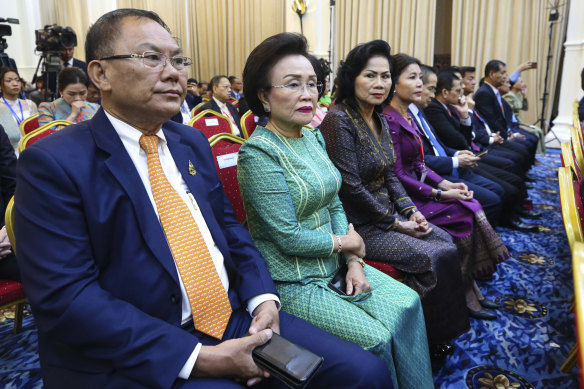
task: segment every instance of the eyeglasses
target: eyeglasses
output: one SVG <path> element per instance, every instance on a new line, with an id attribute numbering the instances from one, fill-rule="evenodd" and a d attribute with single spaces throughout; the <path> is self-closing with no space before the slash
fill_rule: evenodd
<path id="1" fill-rule="evenodd" d="M 282 88 L 290 92 L 290 93 L 294 93 L 299 95 L 303 93 L 306 87 L 309 94 L 317 95 L 323 91 L 324 84 L 318 82 L 310 81 L 306 84 L 302 84 L 296 81 L 293 81 L 284 85 L 271 85 L 272 88 Z"/>
<path id="2" fill-rule="evenodd" d="M 177 56 L 169 57 L 163 53 L 148 51 L 141 54 L 134 54 L 116 55 L 108 56 L 100 58 L 100 60 L 125 59 L 128 58 L 141 58 L 143 61 L 143 63 L 146 67 L 153 68 L 165 67 L 168 61 L 169 61 L 174 68 L 178 70 L 183 70 L 187 66 L 192 65 L 192 59 L 188 57 L 182 56 Z"/>

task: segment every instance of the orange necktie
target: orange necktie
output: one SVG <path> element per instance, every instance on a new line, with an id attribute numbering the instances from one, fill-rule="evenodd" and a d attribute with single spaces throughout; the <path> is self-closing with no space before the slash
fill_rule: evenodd
<path id="1" fill-rule="evenodd" d="M 231 306 L 227 294 L 216 269 L 206 244 L 188 207 L 166 178 L 161 166 L 158 153 L 158 136 L 141 136 L 139 143 L 147 154 L 147 159 L 150 181 L 154 199 L 166 237 L 188 296 L 196 329 L 218 339 L 222 338 L 232 312 Z"/>
<path id="2" fill-rule="evenodd" d="M 233 126 L 234 130 L 238 130 L 237 124 L 236 124 L 234 119 L 226 104 L 224 104 L 221 108 L 222 112 L 229 118 Z"/>

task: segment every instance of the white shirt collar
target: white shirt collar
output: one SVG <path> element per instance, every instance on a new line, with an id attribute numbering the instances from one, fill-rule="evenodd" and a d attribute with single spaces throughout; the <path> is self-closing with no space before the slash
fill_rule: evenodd
<path id="1" fill-rule="evenodd" d="M 499 95 L 499 93 L 498 89 L 489 83 L 490 82 L 484 81 L 485 83 L 486 84 L 492 89 L 495 94 L 495 95 Z"/>
<path id="2" fill-rule="evenodd" d="M 225 106 L 226 109 L 226 104 L 221 102 L 213 96 L 212 99 L 213 97 L 213 99 L 220 108 L 223 108 Z"/>
<path id="3" fill-rule="evenodd" d="M 143 133 L 130 125 L 116 118 L 104 110 L 107 117 L 110 121 L 116 132 L 122 141 L 129 153 L 137 155 L 143 152 L 145 156 L 145 151 L 141 149 L 139 141 Z M 166 142 L 166 140 L 162 128 L 155 135 L 159 137 L 159 147 Z"/>
<path id="4" fill-rule="evenodd" d="M 417 117 L 419 112 L 419 108 L 413 103 L 411 103 L 408 107 L 411 112 Z"/>

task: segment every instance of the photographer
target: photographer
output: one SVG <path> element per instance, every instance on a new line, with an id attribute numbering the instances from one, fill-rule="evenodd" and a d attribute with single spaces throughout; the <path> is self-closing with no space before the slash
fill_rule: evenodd
<path id="1" fill-rule="evenodd" d="M 61 97 L 52 102 L 46 103 L 41 103 L 39 107 L 39 125 L 44 125 L 55 120 L 65 120 L 78 123 L 92 118 L 99 107 L 97 104 L 86 102 L 89 80 L 85 72 L 80 69 L 75 67 L 63 69 L 59 74 L 58 79 L 58 89 Z"/>

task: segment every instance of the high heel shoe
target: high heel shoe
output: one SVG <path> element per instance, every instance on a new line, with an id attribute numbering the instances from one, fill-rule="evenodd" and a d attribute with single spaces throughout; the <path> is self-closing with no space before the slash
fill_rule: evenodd
<path id="1" fill-rule="evenodd" d="M 481 320 L 494 320 L 498 317 L 495 314 L 485 309 L 484 308 L 478 311 L 474 311 L 469 308 L 468 310 L 469 314 L 470 317 Z"/>
<path id="2" fill-rule="evenodd" d="M 483 298 L 485 299 L 479 300 L 480 305 L 485 308 L 492 309 L 498 309 L 499 307 L 499 305 L 494 301 L 487 298 Z"/>

